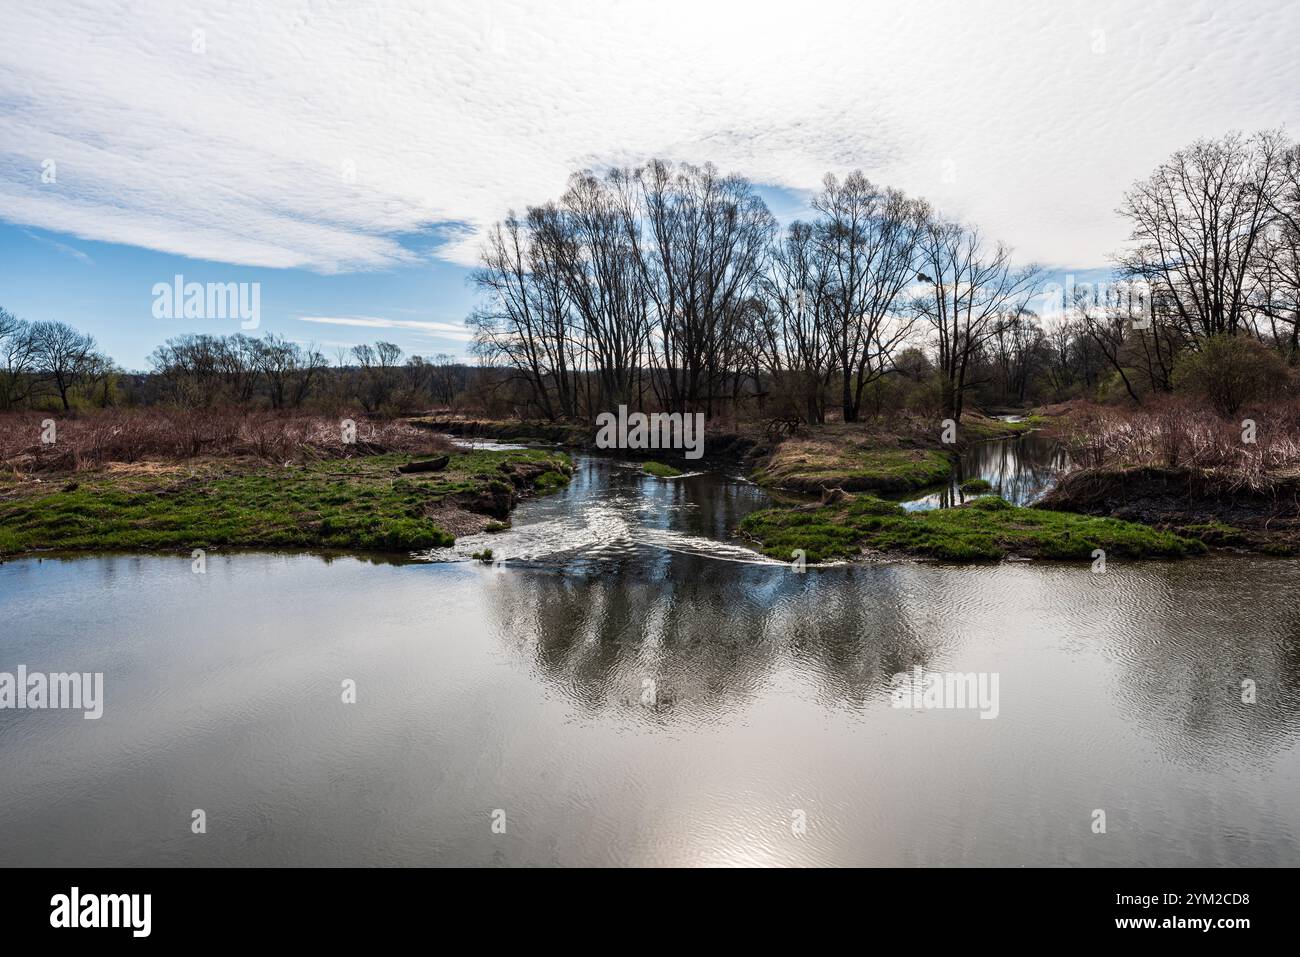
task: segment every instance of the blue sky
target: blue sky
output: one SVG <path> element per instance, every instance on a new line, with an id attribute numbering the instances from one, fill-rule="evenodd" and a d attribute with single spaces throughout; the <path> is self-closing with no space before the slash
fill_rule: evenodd
<path id="1" fill-rule="evenodd" d="M 257 282 L 261 284 L 261 326 L 252 335 L 272 331 L 304 343 L 314 342 L 333 361 L 336 346 L 384 339 L 398 343 L 408 355 L 466 354 L 465 339 L 420 329 L 360 327 L 303 321 L 300 317 L 371 318 L 401 322 L 439 322 L 460 326 L 476 302 L 467 267 L 429 256 L 415 263 L 379 271 L 321 274 L 307 270 L 262 268 L 191 259 L 125 245 L 88 241 L 64 234 L 0 223 L 0 305 L 24 319 L 65 321 L 94 335 L 104 350 L 126 369 L 144 369 L 148 353 L 168 337 L 188 333 L 228 334 L 240 331 L 238 320 L 156 319 L 152 314 L 153 286 L 181 273 L 187 282 Z"/>

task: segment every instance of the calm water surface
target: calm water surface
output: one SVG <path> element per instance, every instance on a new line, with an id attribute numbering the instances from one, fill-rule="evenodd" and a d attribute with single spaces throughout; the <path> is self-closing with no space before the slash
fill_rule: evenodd
<path id="1" fill-rule="evenodd" d="M 1070 463 L 1068 452 L 1055 440 L 1033 432 L 1008 439 L 976 443 L 968 447 L 961 455 L 951 480 L 946 486 L 902 497 L 904 507 L 911 510 L 955 507 L 982 494 L 997 494 L 1014 505 L 1029 506 L 1041 498 Z M 989 493 L 964 493 L 960 486 L 970 479 L 985 479 L 992 487 Z"/>
<path id="2" fill-rule="evenodd" d="M 403 564 L 258 554 L 209 555 L 206 575 L 193 575 L 188 557 L 109 557 L 0 564 L 0 669 L 104 671 L 107 703 L 99 722 L 71 713 L 0 710 L 0 864 L 513 864 L 1300 865 L 1300 561 L 1222 556 L 1190 563 L 1111 563 L 1101 576 L 1080 565 L 1022 563 L 962 567 L 908 562 L 795 570 L 761 559 L 731 537 L 742 516 L 766 500 L 754 486 L 711 473 L 668 482 L 641 476 L 608 460 L 584 459 L 572 487 L 519 509 L 513 530 Z M 1000 715 L 891 708 L 889 677 L 912 667 L 1000 674 Z M 462 558 L 486 543 L 503 562 L 497 568 Z M 207 811 L 208 834 L 189 832 L 193 808 Z M 1242 679 L 1257 682 L 1257 704 L 1241 704 Z M 357 704 L 341 703 L 342 680 L 356 681 Z M 1107 834 L 1092 834 L 1093 809 L 1106 810 Z M 493 810 L 505 810 L 506 834 L 492 833 Z M 793 812 L 806 814 L 807 834 L 791 833 Z"/>

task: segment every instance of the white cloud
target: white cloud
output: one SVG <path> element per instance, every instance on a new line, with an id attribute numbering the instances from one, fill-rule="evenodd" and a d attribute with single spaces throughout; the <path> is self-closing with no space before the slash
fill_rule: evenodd
<path id="1" fill-rule="evenodd" d="M 1048 263 L 1095 266 L 1122 240 L 1125 230 L 1113 212 L 1125 187 L 1171 151 L 1198 136 L 1300 121 L 1299 4 L 1286 0 L 1227 5 L 1207 0 L 1152 0 L 1138 7 L 1116 0 L 1031 5 L 1013 0 L 837 3 L 561 2 L 389 3 L 363 6 L 316 0 L 217 11 L 207 4 L 55 0 L 6 7 L 0 56 L 0 217 L 26 225 L 230 263 L 331 271 L 388 267 L 414 259 L 399 237 L 435 223 L 464 223 L 474 230 L 514 208 L 556 196 L 573 168 L 662 157 L 704 161 L 788 188 L 814 188 L 824 172 L 862 166 L 872 177 L 923 195 Z M 469 262 L 474 241 L 462 239 L 444 253 Z M 56 183 L 40 181 L 46 159 L 56 161 Z"/>
<path id="2" fill-rule="evenodd" d="M 299 321 L 322 324 L 370 329 L 384 329 L 414 331 L 426 334 L 431 337 L 468 342 L 473 340 L 473 334 L 464 325 L 435 321 L 407 320 L 395 320 L 378 317 L 354 316 L 335 317 L 313 316 L 298 316 Z"/>

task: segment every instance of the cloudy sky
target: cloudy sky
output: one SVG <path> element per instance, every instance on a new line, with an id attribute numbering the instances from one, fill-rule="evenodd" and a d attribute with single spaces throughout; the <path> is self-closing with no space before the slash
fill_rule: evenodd
<path id="1" fill-rule="evenodd" d="M 659 158 L 713 163 L 756 180 L 779 216 L 797 215 L 825 172 L 861 168 L 874 179 L 921 195 L 1056 270 L 1096 270 L 1125 237 L 1114 210 L 1125 187 L 1180 145 L 1229 130 L 1300 125 L 1300 5 L 1291 0 L 1016 3 L 1005 0 L 850 2 L 503 2 L 346 4 L 321 0 L 251 4 L 47 0 L 38 4 L 5 3 L 0 22 L 0 304 L 31 319 L 58 318 L 89 328 L 124 365 L 140 367 L 151 345 L 180 332 L 234 329 L 152 318 L 152 285 L 182 272 L 188 281 L 261 281 L 265 327 L 330 348 L 384 336 L 417 353 L 464 352 L 463 318 L 474 301 L 465 279 L 479 230 L 508 210 L 558 195 L 571 170 Z"/>

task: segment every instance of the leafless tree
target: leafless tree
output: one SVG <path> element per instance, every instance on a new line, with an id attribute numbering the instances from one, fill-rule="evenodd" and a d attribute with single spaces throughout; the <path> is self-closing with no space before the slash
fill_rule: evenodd
<path id="1" fill-rule="evenodd" d="M 229 399 L 237 404 L 243 404 L 251 401 L 257 390 L 262 372 L 259 341 L 240 333 L 222 338 L 215 357 L 216 364 Z"/>
<path id="2" fill-rule="evenodd" d="M 902 308 L 905 292 L 913 282 L 918 245 L 931 215 L 925 203 L 910 200 L 898 191 L 877 188 L 858 170 L 840 180 L 829 174 L 812 206 L 822 214 L 814 233 L 832 278 L 826 295 L 831 308 L 831 339 L 841 377 L 841 402 L 843 421 L 857 421 L 864 387 L 889 372 L 892 354 L 910 333 L 914 315 Z"/>
<path id="3" fill-rule="evenodd" d="M 795 222 L 790 225 L 783 239 L 775 244 L 764 279 L 763 298 L 766 307 L 759 315 L 753 341 L 760 363 L 783 394 L 790 394 L 799 407 L 795 411 L 804 421 L 821 424 L 825 419 L 825 393 L 833 372 L 834 354 L 830 316 L 833 307 L 828 294 L 831 277 L 821 246 L 814 240 L 814 227 L 804 222 Z"/>
<path id="4" fill-rule="evenodd" d="M 996 321 L 988 347 L 996 372 L 996 384 L 1003 402 L 1023 405 L 1030 378 L 1037 365 L 1041 350 L 1045 343 L 1045 334 L 1034 313 L 1023 305 L 1009 311 Z"/>
<path id="5" fill-rule="evenodd" d="M 468 369 L 450 354 L 442 353 L 435 356 L 430 367 L 429 387 L 434 401 L 448 408 L 453 406 L 457 397 L 465 388 Z"/>
<path id="6" fill-rule="evenodd" d="M 1289 361 L 1293 363 L 1300 361 L 1300 145 L 1293 145 L 1285 150 L 1276 188 L 1267 195 L 1274 217 L 1272 227 L 1266 234 L 1260 246 L 1259 293 L 1257 304 L 1262 315 L 1269 324 L 1273 339 L 1282 346 Z"/>
<path id="7" fill-rule="evenodd" d="M 989 249 L 978 230 L 951 222 L 932 221 L 924 227 L 918 249 L 919 280 L 928 290 L 913 301 L 918 314 L 928 321 L 937 336 L 938 369 L 942 377 L 942 407 L 946 416 L 960 422 L 972 362 L 1005 315 L 1021 309 L 1041 272 L 1036 266 L 1013 267 L 1011 250 L 1000 243 Z"/>
<path id="8" fill-rule="evenodd" d="M 325 357 L 313 346 L 306 347 L 273 333 L 268 333 L 257 345 L 258 365 L 267 382 L 272 408 L 277 409 L 300 407 L 311 391 L 314 381 L 327 364 Z M 377 347 L 376 354 L 381 356 L 381 371 L 387 373 L 395 363 L 396 357 L 386 348 L 381 354 Z M 382 403 L 386 395 L 376 398 L 375 408 Z M 380 346 L 398 347 L 381 342 Z"/>
<path id="9" fill-rule="evenodd" d="M 661 161 L 653 161 L 636 174 L 641 189 L 639 221 L 629 220 L 629 234 L 635 245 L 645 292 L 653 305 L 652 363 L 657 373 L 653 382 L 661 404 L 673 410 L 713 412 L 715 401 L 721 397 L 723 382 L 734 369 L 739 326 L 748 314 L 748 301 L 758 287 L 775 221 L 749 182 L 737 176 L 722 176 L 710 165 L 699 167 L 684 165 L 676 169 Z"/>
<path id="10" fill-rule="evenodd" d="M 563 198 L 561 210 L 551 210 L 538 222 L 542 254 L 539 265 L 544 276 L 554 268 L 563 281 L 563 294 L 572 305 L 587 366 L 594 372 L 598 385 L 597 404 L 604 408 L 633 400 L 634 379 L 646 354 L 648 333 L 647 299 L 642 287 L 642 272 L 631 233 L 635 228 L 635 209 L 629 205 L 629 175 L 617 170 L 604 182 L 588 172 L 574 175 Z"/>
<path id="11" fill-rule="evenodd" d="M 512 214 L 489 232 L 482 254 L 482 265 L 473 275 L 474 282 L 488 295 L 488 303 L 471 314 L 469 322 L 475 333 L 475 350 L 487 362 L 500 362 L 525 380 L 543 417 L 554 420 L 567 411 L 556 402 L 556 375 L 566 376 L 566 357 L 572 354 L 572 326 L 567 317 L 567 302 L 556 285 L 557 273 L 534 269 L 542 254 L 532 236 L 539 217 L 533 215 L 524 223 Z"/>
<path id="12" fill-rule="evenodd" d="M 356 397 L 366 412 L 376 412 L 389 402 L 397 387 L 398 373 L 397 367 L 403 351 L 393 343 L 381 341 L 372 345 L 364 344 L 352 347 L 351 353 L 360 370 L 357 382 Z"/>
<path id="13" fill-rule="evenodd" d="M 65 411 L 70 409 L 69 393 L 102 364 L 103 357 L 97 354 L 95 339 L 65 323 L 45 321 L 32 324 L 31 334 L 35 351 L 36 377 L 53 385 Z"/>
<path id="14" fill-rule="evenodd" d="M 1277 217 L 1274 202 L 1285 162 L 1285 141 L 1281 133 L 1268 131 L 1245 137 L 1235 132 L 1217 140 L 1201 140 L 1174 154 L 1127 194 L 1119 212 L 1131 222 L 1133 248 L 1120 256 L 1120 265 L 1127 275 L 1143 279 L 1152 286 L 1153 295 L 1167 302 L 1173 315 L 1193 338 L 1236 333 L 1250 322 L 1262 246 Z"/>
<path id="15" fill-rule="evenodd" d="M 0 308 L 0 409 L 13 409 L 28 398 L 33 387 L 36 358 L 36 346 L 31 324 Z"/>

